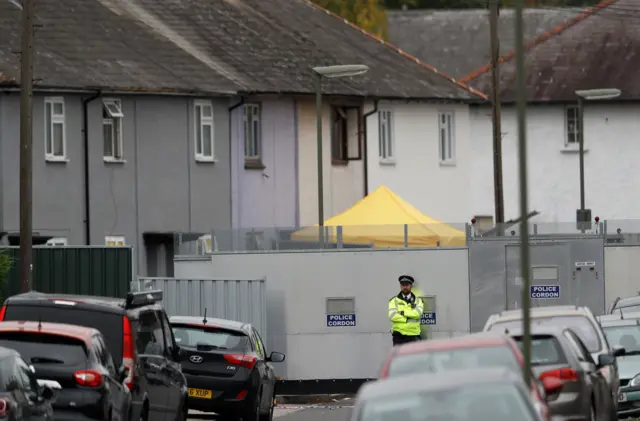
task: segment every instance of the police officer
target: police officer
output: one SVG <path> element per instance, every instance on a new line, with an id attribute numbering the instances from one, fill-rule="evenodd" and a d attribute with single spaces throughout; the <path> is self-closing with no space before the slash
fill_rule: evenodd
<path id="1" fill-rule="evenodd" d="M 408 275 L 403 275 L 398 278 L 400 285 L 400 293 L 390 299 L 388 307 L 388 316 L 392 324 L 392 337 L 394 346 L 406 343 L 420 340 L 421 328 L 421 318 L 423 311 L 423 301 L 411 291 L 415 281 L 413 277 Z"/>

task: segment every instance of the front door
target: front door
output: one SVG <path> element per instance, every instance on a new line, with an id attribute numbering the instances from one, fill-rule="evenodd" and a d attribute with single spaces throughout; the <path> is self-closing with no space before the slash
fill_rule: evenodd
<path id="1" fill-rule="evenodd" d="M 163 332 L 161 323 L 154 310 L 147 310 L 140 313 L 136 334 L 136 343 L 137 351 L 142 369 L 141 372 L 145 379 L 149 401 L 149 414 L 148 419 L 155 421 L 172 421 L 170 414 L 174 413 L 169 404 L 168 399 L 168 386 L 164 372 L 165 368 L 165 352 Z"/>

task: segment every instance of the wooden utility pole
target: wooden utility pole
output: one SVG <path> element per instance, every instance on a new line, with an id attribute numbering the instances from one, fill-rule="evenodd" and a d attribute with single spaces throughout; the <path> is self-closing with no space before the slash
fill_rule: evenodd
<path id="1" fill-rule="evenodd" d="M 499 59 L 500 53 L 498 32 L 499 4 L 499 0 L 489 0 L 490 9 L 489 13 L 490 29 L 490 42 L 492 77 L 491 90 L 492 112 L 493 140 L 494 197 L 495 215 L 495 221 L 496 225 L 504 223 L 504 204 L 503 187 L 502 164 L 502 146 L 500 94 L 499 83 Z"/>
<path id="2" fill-rule="evenodd" d="M 21 292 L 29 292 L 32 287 L 32 161 L 32 107 L 33 85 L 33 16 L 34 0 L 23 0 L 22 21 L 21 58 L 21 76 L 20 84 L 21 88 L 20 107 L 20 276 Z"/>

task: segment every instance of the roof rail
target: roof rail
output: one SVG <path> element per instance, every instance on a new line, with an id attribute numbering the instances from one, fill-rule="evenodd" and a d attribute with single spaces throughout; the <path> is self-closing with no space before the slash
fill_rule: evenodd
<path id="1" fill-rule="evenodd" d="M 129 292 L 126 297 L 124 308 L 127 309 L 153 304 L 159 301 L 163 300 L 163 290 L 153 290 L 151 291 Z"/>

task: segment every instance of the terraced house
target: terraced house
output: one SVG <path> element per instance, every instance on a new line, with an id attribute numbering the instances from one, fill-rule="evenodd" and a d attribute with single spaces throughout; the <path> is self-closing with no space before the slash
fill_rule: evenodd
<path id="1" fill-rule="evenodd" d="M 313 224 L 317 222 L 316 118 L 312 67 L 342 64 L 367 64 L 369 73 L 351 78 L 323 80 L 325 215 L 330 216 L 347 208 L 382 183 L 402 194 L 411 194 L 436 217 L 450 220 L 455 216 L 439 204 L 447 200 L 467 200 L 462 192 L 467 178 L 450 175 L 457 166 L 469 160 L 469 101 L 483 100 L 483 95 L 304 0 L 188 1 L 178 4 L 170 0 L 115 2 L 101 0 L 40 1 L 36 7 L 34 129 L 34 234 L 39 243 L 54 238 L 60 243 L 93 245 L 120 242 L 136 246 L 140 274 L 171 275 L 175 234 L 214 232 L 220 247 L 245 247 L 242 232 Z M 18 244 L 19 56 L 20 2 L 0 0 L 0 205 L 0 226 L 5 243 Z M 429 178 L 448 179 L 448 187 L 433 187 L 411 173 L 411 168 L 426 163 L 434 168 Z M 404 169 L 402 177 L 388 175 L 391 168 Z"/>

